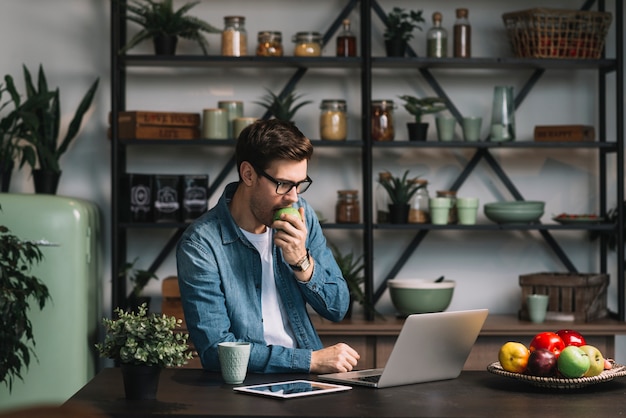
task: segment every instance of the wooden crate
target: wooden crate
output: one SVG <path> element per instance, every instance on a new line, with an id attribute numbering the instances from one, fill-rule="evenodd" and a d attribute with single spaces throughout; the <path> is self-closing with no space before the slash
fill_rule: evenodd
<path id="1" fill-rule="evenodd" d="M 609 283 L 609 276 L 605 274 L 589 273 L 561 273 L 544 272 L 523 275 L 519 275 L 519 283 L 522 289 L 522 307 L 519 313 L 520 319 L 529 320 L 526 302 L 526 296 L 532 293 L 549 295 L 549 301 L 547 319 L 569 321 L 576 321 L 587 322 L 606 317 L 608 313 L 607 306 L 607 290 Z"/>

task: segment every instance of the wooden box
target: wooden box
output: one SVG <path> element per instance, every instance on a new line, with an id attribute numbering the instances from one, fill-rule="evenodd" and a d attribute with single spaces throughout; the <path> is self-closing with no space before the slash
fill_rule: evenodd
<path id="1" fill-rule="evenodd" d="M 595 131 L 593 126 L 579 125 L 547 125 L 543 126 L 535 126 L 534 133 L 534 140 L 538 142 L 581 142 L 586 141 L 591 142 L 595 140 Z"/>
<path id="2" fill-rule="evenodd" d="M 545 272 L 519 275 L 519 283 L 522 289 L 522 307 L 519 313 L 520 319 L 529 320 L 526 302 L 526 296 L 530 294 L 545 294 L 549 295 L 548 313 L 546 319 L 551 320 L 574 321 L 587 322 L 606 317 L 608 313 L 607 306 L 607 290 L 609 283 L 609 276 L 605 274 L 587 273 L 558 273 Z"/>

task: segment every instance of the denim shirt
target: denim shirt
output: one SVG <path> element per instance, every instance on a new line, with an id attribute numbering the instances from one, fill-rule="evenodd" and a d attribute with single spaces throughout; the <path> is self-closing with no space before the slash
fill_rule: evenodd
<path id="1" fill-rule="evenodd" d="M 312 276 L 309 282 L 298 282 L 289 264 L 284 261 L 281 250 L 273 244 L 273 258 L 276 287 L 285 307 L 296 341 L 296 348 L 267 345 L 264 339 L 261 300 L 261 261 L 259 253 L 245 237 L 231 215 L 228 205 L 237 187 L 236 183 L 228 184 L 217 205 L 199 218 L 187 228 L 177 245 L 177 269 L 183 309 L 191 340 L 194 344 L 204 368 L 210 370 L 220 370 L 217 349 L 218 343 L 226 341 L 246 341 L 252 343 L 248 371 L 257 373 L 308 372 L 310 368 L 311 352 L 323 348 L 321 341 L 309 317 L 306 304 L 310 305 L 318 314 L 331 321 L 340 321 L 346 313 L 349 302 L 349 293 L 347 285 L 329 248 L 313 209 L 300 197 L 297 205 L 305 207 L 305 220 L 308 231 L 306 245 L 315 262 Z"/>

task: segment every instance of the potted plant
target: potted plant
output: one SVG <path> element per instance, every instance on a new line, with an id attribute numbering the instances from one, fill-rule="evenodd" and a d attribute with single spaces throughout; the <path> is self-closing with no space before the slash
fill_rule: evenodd
<path id="1" fill-rule="evenodd" d="M 151 298 L 142 294 L 145 287 L 150 280 L 154 279 L 158 280 L 158 276 L 154 273 L 148 270 L 136 269 L 135 265 L 139 258 L 138 256 L 131 262 L 126 262 L 120 270 L 118 277 L 121 279 L 128 280 L 134 285 L 128 297 L 127 306 L 131 311 L 137 312 L 140 305 L 145 303 L 149 309 Z"/>
<path id="2" fill-rule="evenodd" d="M 415 117 L 415 122 L 406 123 L 409 133 L 409 140 L 426 140 L 429 123 L 423 122 L 422 117 L 427 114 L 432 114 L 440 112 L 448 108 L 447 107 L 446 103 L 443 99 L 436 97 L 431 97 L 419 98 L 408 95 L 403 95 L 398 97 L 404 101 L 404 108 Z"/>
<path id="3" fill-rule="evenodd" d="M 31 323 L 28 317 L 33 301 L 42 309 L 50 298 L 48 289 L 45 283 L 30 273 L 31 268 L 44 257 L 36 243 L 22 241 L 9 230 L 6 226 L 0 225 L 0 315 L 2 319 L 0 329 L 0 381 L 6 384 L 11 392 L 14 378 L 22 379 L 22 371 L 28 367 L 34 351 L 35 341 Z"/>
<path id="4" fill-rule="evenodd" d="M 268 112 L 277 119 L 284 121 L 292 122 L 296 112 L 305 105 L 312 103 L 312 101 L 302 101 L 296 105 L 296 101 L 302 97 L 302 95 L 298 95 L 293 91 L 284 93 L 280 95 L 277 95 L 268 89 L 266 89 L 268 93 L 263 97 L 263 101 L 255 102 L 255 103 L 260 105 L 267 109 Z"/>
<path id="5" fill-rule="evenodd" d="M 163 367 L 178 367 L 184 365 L 192 356 L 187 343 L 188 334 L 173 332 L 177 327 L 181 327 L 182 320 L 177 319 L 173 316 L 161 315 L 154 313 L 148 315 L 147 306 L 144 304 L 139 307 L 138 312 L 127 312 L 119 308 L 115 308 L 116 319 L 103 318 L 102 322 L 106 333 L 104 343 L 97 343 L 96 347 L 101 357 L 110 358 L 120 364 L 124 380 L 126 399 L 155 399 L 158 386 L 158 378 Z"/>
<path id="6" fill-rule="evenodd" d="M 413 29 L 423 30 L 419 24 L 425 22 L 421 10 L 417 11 L 407 11 L 398 7 L 394 7 L 391 12 L 387 15 L 384 23 L 385 27 L 384 36 L 387 56 L 394 57 L 404 57 L 408 43 L 413 37 Z"/>
<path id="7" fill-rule="evenodd" d="M 7 106 L 13 103 L 15 108 L 0 119 L 0 180 L 1 192 L 9 192 L 10 181 L 15 162 L 21 156 L 21 147 L 18 140 L 17 130 L 19 118 L 18 115 L 18 109 L 20 105 L 20 99 L 19 94 L 15 94 L 15 99 L 11 99 L 0 104 L 0 111 L 5 110 Z M 11 93 L 11 89 L 15 90 L 11 75 L 6 75 L 5 79 L 7 86 L 0 85 L 0 102 L 5 91 Z"/>
<path id="8" fill-rule="evenodd" d="M 26 90 L 28 100 L 21 107 L 18 113 L 20 118 L 20 127 L 23 139 L 31 145 L 22 149 L 22 163 L 27 162 L 33 170 L 36 193 L 44 193 L 55 194 L 61 172 L 59 160 L 79 132 L 83 118 L 90 106 L 98 86 L 99 79 L 95 80 L 82 99 L 71 121 L 67 132 L 64 138 L 60 141 L 59 134 L 61 119 L 60 94 L 58 86 L 55 90 L 49 90 L 43 67 L 40 64 L 36 88 L 28 69 L 24 64 L 23 68 Z"/>
<path id="9" fill-rule="evenodd" d="M 197 42 L 205 55 L 207 55 L 209 45 L 203 33 L 220 33 L 220 30 L 203 20 L 186 14 L 189 10 L 197 5 L 199 1 L 187 3 L 175 11 L 173 5 L 173 0 L 156 1 L 152 0 L 130 0 L 130 3 L 122 3 L 127 11 L 126 19 L 141 26 L 142 30 L 133 36 L 120 51 L 121 55 L 148 38 L 153 40 L 156 55 L 174 55 L 179 37 Z"/>
<path id="10" fill-rule="evenodd" d="M 382 177 L 379 181 L 388 193 L 391 203 L 389 203 L 389 211 L 390 223 L 407 223 L 410 206 L 410 201 L 412 197 L 420 188 L 424 187 L 423 183 L 417 183 L 413 181 L 416 179 L 407 179 L 410 170 L 406 170 L 402 177 L 396 177 L 392 175 Z"/>
<path id="11" fill-rule="evenodd" d="M 329 242 L 333 255 L 337 263 L 348 286 L 350 293 L 350 306 L 344 318 L 350 318 L 352 313 L 353 302 L 357 302 L 364 307 L 368 311 L 380 315 L 376 310 L 372 303 L 367 300 L 361 286 L 364 282 L 364 277 L 362 273 L 364 269 L 363 259 L 363 255 L 357 257 L 351 252 L 343 255 L 337 246 Z"/>

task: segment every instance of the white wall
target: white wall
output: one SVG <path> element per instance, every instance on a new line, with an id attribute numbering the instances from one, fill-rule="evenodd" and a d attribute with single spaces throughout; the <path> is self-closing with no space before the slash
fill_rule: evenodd
<path id="1" fill-rule="evenodd" d="M 60 86 L 63 118 L 67 125 L 81 97 L 95 77 L 100 77 L 100 88 L 79 138 L 61 160 L 63 171 L 58 194 L 94 200 L 104 212 L 104 244 L 103 315 L 110 314 L 110 146 L 105 134 L 110 106 L 109 1 L 100 0 L 4 0 L 1 5 L 0 26 L 3 36 L 0 74 L 12 74 L 22 89 L 21 64 L 25 64 L 33 71 L 43 63 L 51 86 Z M 487 306 L 494 313 L 515 313 L 519 306 L 519 274 L 543 271 L 565 271 L 563 266 L 535 232 L 497 233 L 472 231 L 457 233 L 430 233 L 420 250 L 401 271 L 400 277 L 436 277 L 443 274 L 458 283 L 450 310 Z M 267 88 L 278 91 L 293 72 L 284 70 L 229 70 L 185 69 L 181 78 L 169 70 L 132 70 L 128 78 L 127 109 L 171 110 L 201 112 L 203 108 L 216 106 L 218 100 L 243 100 L 246 116 L 260 116 L 264 110 L 256 104 Z M 493 152 L 526 199 L 546 200 L 545 222 L 560 212 L 585 213 L 598 212 L 596 151 L 565 150 L 511 150 Z M 533 127 L 540 124 L 599 124 L 593 72 L 548 71 L 516 113 L 518 139 L 531 140 Z M 227 2 L 204 2 L 191 11 L 221 29 L 224 15 L 237 14 L 247 16 L 248 50 L 254 51 L 258 30 L 281 30 L 286 53 L 291 54 L 291 35 L 304 29 L 325 32 L 342 2 L 326 0 L 317 2 L 234 0 Z M 473 56 L 511 56 L 501 18 L 503 12 L 545 5 L 540 1 L 499 2 L 480 0 L 467 4 L 454 1 L 425 1 L 420 5 L 428 22 L 411 43 L 419 56 L 425 53 L 425 35 L 433 11 L 442 11 L 444 27 L 451 32 L 455 7 L 469 7 L 473 33 Z M 358 71 L 310 70 L 297 89 L 315 103 L 302 108 L 295 121 L 310 138 L 318 138 L 319 101 L 326 98 L 348 99 L 350 138 L 359 138 L 360 85 Z M 471 150 L 436 149 L 375 151 L 374 173 L 387 169 L 399 174 L 406 169 L 429 180 L 431 193 L 448 188 L 472 154 Z M 504 83 L 520 88 L 532 72 L 432 70 L 462 113 L 479 115 L 489 122 L 493 87 Z M 306 196 L 329 219 L 333 218 L 337 189 L 361 188 L 359 152 L 318 149 L 309 171 L 316 183 Z M 155 173 L 208 173 L 212 182 L 231 150 L 226 148 L 194 149 L 131 149 L 129 171 Z M 415 71 L 380 70 L 375 73 L 373 97 L 397 100 L 398 94 L 434 94 Z M 588 241 L 585 233 L 554 233 L 580 272 L 598 271 L 597 248 Z M 479 197 L 481 202 L 512 199 L 488 167 L 482 163 L 458 194 Z M 380 282 L 413 233 L 376 233 L 375 281 Z M 170 231 L 150 230 L 148 236 L 132 235 L 128 260 L 140 255 L 139 267 L 146 268 L 159 247 L 169 236 Z M 15 173 L 10 192 L 33 193 L 29 168 Z M 359 234 L 329 231 L 328 238 L 346 248 L 360 249 Z M 412 118 L 399 106 L 396 110 L 396 140 L 407 140 L 405 125 Z M 377 55 L 383 55 L 382 28 L 375 17 L 373 46 Z M 162 278 L 176 273 L 172 256 L 157 273 Z M 416 1 L 384 1 L 387 10 L 394 5 L 415 9 Z M 197 46 L 181 40 L 178 53 L 199 53 Z M 218 54 L 220 39 L 218 34 L 208 36 L 211 54 Z M 158 309 L 160 284 L 152 282 L 149 288 Z M 386 293 L 378 307 L 383 312 L 394 312 Z M 616 310 L 616 286 L 611 285 L 609 299 L 611 310 Z M 572 7 L 572 1 L 554 0 L 554 7 Z M 145 43 L 131 52 L 151 52 L 151 44 Z M 612 161 L 608 177 L 613 185 L 616 171 Z M 359 16 L 352 14 L 353 28 L 358 34 Z M 616 196 L 609 193 L 609 207 L 616 206 Z M 620 361 L 626 361 L 626 353 L 620 342 Z M 608 43 L 609 56 L 614 56 L 614 41 Z M 324 55 L 334 55 L 334 47 L 326 47 Z M 435 138 L 434 122 L 430 130 L 430 140 Z M 608 105 L 614 121 L 614 106 Z"/>

